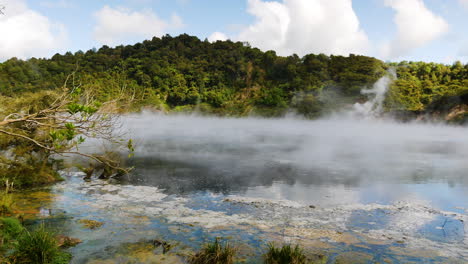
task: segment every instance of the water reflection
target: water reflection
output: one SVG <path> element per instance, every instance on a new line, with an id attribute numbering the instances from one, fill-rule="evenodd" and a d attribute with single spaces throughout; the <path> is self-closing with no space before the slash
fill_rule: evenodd
<path id="1" fill-rule="evenodd" d="M 452 210 L 456 207 L 465 207 L 468 203 L 468 187 L 452 179 L 448 182 L 441 180 L 433 182 L 429 179 L 413 176 L 399 183 L 392 179 L 366 179 L 341 174 L 335 171 L 311 171 L 299 168 L 287 163 L 266 163 L 263 167 L 223 163 L 219 163 L 215 166 L 178 161 L 170 161 L 147 157 L 134 159 L 135 173 L 121 179 L 121 183 L 130 184 L 156 186 L 168 194 L 185 195 L 201 192 L 210 192 L 224 194 L 239 194 L 251 197 L 274 199 L 285 199 L 313 204 L 331 206 L 352 203 L 372 203 L 389 204 L 403 200 L 425 200 L 439 208 Z"/>

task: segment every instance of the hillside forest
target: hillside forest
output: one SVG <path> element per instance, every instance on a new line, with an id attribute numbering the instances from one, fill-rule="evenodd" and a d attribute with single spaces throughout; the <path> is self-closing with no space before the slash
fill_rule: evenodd
<path id="1" fill-rule="evenodd" d="M 0 64 L 0 94 L 4 102 L 14 98 L 25 98 L 33 94 L 40 97 L 41 93 L 56 91 L 63 87 L 66 79 L 73 73 L 73 84 L 94 97 L 98 103 L 114 102 L 115 110 L 122 112 L 138 111 L 144 108 L 166 111 L 198 111 L 211 114 L 237 116 L 253 115 L 270 116 L 280 116 L 287 112 L 294 112 L 309 118 L 315 118 L 368 99 L 360 91 L 364 88 L 368 88 L 387 72 L 389 67 L 396 68 L 397 78 L 391 85 L 384 103 L 385 112 L 404 119 L 414 118 L 422 115 L 449 120 L 464 120 L 468 93 L 468 65 L 457 62 L 451 65 L 422 62 L 384 62 L 375 58 L 351 54 L 347 57 L 321 54 L 311 54 L 301 57 L 294 54 L 287 57 L 278 56 L 273 50 L 265 52 L 241 42 L 219 41 L 212 43 L 185 34 L 176 37 L 166 36 L 127 46 L 108 47 L 55 55 L 49 59 L 33 58 L 26 60 L 12 58 Z"/>

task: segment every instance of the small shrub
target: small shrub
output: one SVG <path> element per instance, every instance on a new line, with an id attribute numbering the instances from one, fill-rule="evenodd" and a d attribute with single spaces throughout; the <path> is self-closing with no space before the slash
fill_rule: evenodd
<path id="1" fill-rule="evenodd" d="M 268 252 L 264 255 L 264 259 L 266 264 L 306 264 L 306 257 L 304 254 L 302 249 L 297 245 L 294 248 L 290 245 L 285 245 L 280 248 L 276 248 L 274 244 L 270 244 L 269 247 Z"/>
<path id="2" fill-rule="evenodd" d="M 15 239 L 20 236 L 24 229 L 21 224 L 19 220 L 14 218 L 0 218 L 0 253 L 4 253 L 9 250 L 13 248 L 14 246 Z M 0 263 L 4 263 L 2 262 L 1 261 L 1 257 L 0 259 Z"/>
<path id="3" fill-rule="evenodd" d="M 27 231 L 26 230 L 18 240 L 18 244 L 14 253 L 14 257 L 18 263 L 35 263 L 39 264 L 54 263 L 68 263 L 61 260 L 65 258 L 64 253 L 60 252 L 54 235 L 45 229 L 44 225 L 42 225 L 35 230 L 30 232 Z"/>
<path id="4" fill-rule="evenodd" d="M 11 194 L 7 193 L 1 193 L 0 196 L 0 216 L 11 215 L 13 212 L 14 200 Z"/>
<path id="5" fill-rule="evenodd" d="M 3 238 L 11 239 L 12 238 L 16 238 L 21 234 L 24 229 L 19 220 L 15 218 L 0 218 L 0 233 Z"/>
<path id="6" fill-rule="evenodd" d="M 204 245 L 202 249 L 196 254 L 189 259 L 189 264 L 233 264 L 234 256 L 237 251 L 226 242 L 223 246 L 216 238 L 215 242 Z"/>

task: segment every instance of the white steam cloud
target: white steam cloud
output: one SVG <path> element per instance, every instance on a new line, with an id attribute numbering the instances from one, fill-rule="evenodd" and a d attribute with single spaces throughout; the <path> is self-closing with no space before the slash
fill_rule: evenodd
<path id="1" fill-rule="evenodd" d="M 182 19 L 174 13 L 169 22 L 161 19 L 150 9 L 144 10 L 140 12 L 122 8 L 114 8 L 107 6 L 105 6 L 95 14 L 97 20 L 97 24 L 94 29 L 94 38 L 102 44 L 114 45 L 130 41 L 134 39 L 140 40 L 140 38 L 144 38 L 149 39 L 155 36 L 159 37 L 171 30 L 182 28 L 184 25 Z"/>
<path id="2" fill-rule="evenodd" d="M 392 81 L 397 78 L 395 69 L 390 69 L 389 74 L 382 77 L 375 83 L 371 89 L 365 89 L 361 90 L 361 94 L 370 95 L 374 97 L 363 104 L 357 103 L 354 106 L 354 110 L 351 114 L 363 117 L 377 117 L 381 115 L 383 110 L 383 103 L 385 99 L 387 91 Z"/>
<path id="3" fill-rule="evenodd" d="M 232 180 L 240 181 L 244 180 L 261 182 L 267 179 L 294 180 L 307 184 L 340 183 L 358 184 L 374 180 L 395 182 L 406 181 L 416 178 L 429 181 L 435 180 L 442 181 L 457 179 L 468 184 L 465 173 L 468 168 L 468 147 L 467 128 L 424 124 L 401 124 L 389 121 L 366 119 L 342 118 L 333 118 L 314 121 L 293 119 L 263 119 L 251 118 L 241 119 L 187 116 L 167 116 L 148 114 L 129 116 L 125 122 L 138 147 L 136 153 L 136 158 L 159 159 L 193 164 L 197 166 L 205 166 L 207 170 L 216 171 Z"/>

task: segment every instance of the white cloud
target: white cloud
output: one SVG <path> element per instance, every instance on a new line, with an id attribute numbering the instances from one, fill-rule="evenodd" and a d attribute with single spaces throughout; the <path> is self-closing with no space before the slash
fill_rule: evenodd
<path id="1" fill-rule="evenodd" d="M 115 44 L 120 44 L 134 38 L 151 38 L 154 36 L 161 36 L 171 30 L 183 27 L 183 22 L 181 18 L 175 14 L 171 17 L 170 21 L 166 21 L 159 18 L 151 9 L 147 9 L 140 12 L 134 11 L 124 8 L 112 8 L 108 6 L 105 6 L 94 15 L 97 19 L 97 24 L 94 29 L 94 38 L 102 44 L 114 45 Z"/>
<path id="2" fill-rule="evenodd" d="M 247 41 L 253 46 L 266 50 L 275 50 L 281 55 L 290 55 L 294 53 L 301 55 L 309 53 L 342 54 L 346 55 L 350 53 L 366 53 L 369 47 L 368 38 L 364 31 L 360 28 L 359 21 L 352 7 L 352 0 L 286 0 L 278 1 L 248 0 L 248 12 L 256 18 L 255 22 L 242 30 L 236 38 L 241 41 Z"/>
<path id="3" fill-rule="evenodd" d="M 462 56 L 463 57 L 468 57 L 468 40 L 463 42 L 462 42 L 458 51 L 458 55 Z"/>
<path id="4" fill-rule="evenodd" d="M 179 5 L 184 6 L 188 5 L 191 1 L 192 0 L 176 0 Z"/>
<path id="5" fill-rule="evenodd" d="M 4 11 L 5 15 L 0 15 L 0 60 L 4 60 L 12 57 L 16 57 L 25 59 L 33 56 L 38 57 L 48 56 L 56 52 L 65 44 L 67 37 L 66 31 L 63 25 L 51 22 L 47 17 L 29 8 L 24 0 L 3 0 L 2 4 L 6 7 Z"/>
<path id="6" fill-rule="evenodd" d="M 468 0 L 459 0 L 459 3 L 465 7 L 468 8 Z"/>
<path id="7" fill-rule="evenodd" d="M 385 0 L 385 5 L 394 9 L 396 12 L 394 19 L 398 32 L 396 37 L 394 40 L 383 47 L 382 54 L 383 58 L 397 58 L 407 54 L 413 50 L 422 46 L 438 38 L 448 31 L 449 27 L 447 22 L 443 18 L 432 13 L 424 4 L 423 0 Z"/>
<path id="8" fill-rule="evenodd" d="M 54 1 L 44 1 L 40 2 L 40 5 L 47 8 L 71 8 L 75 6 L 74 4 L 67 0 L 56 0 Z"/>
<path id="9" fill-rule="evenodd" d="M 222 41 L 224 41 L 228 39 L 227 35 L 223 34 L 225 33 L 219 32 L 215 32 L 211 34 L 208 38 L 209 41 L 211 42 L 215 42 L 219 40 Z"/>

